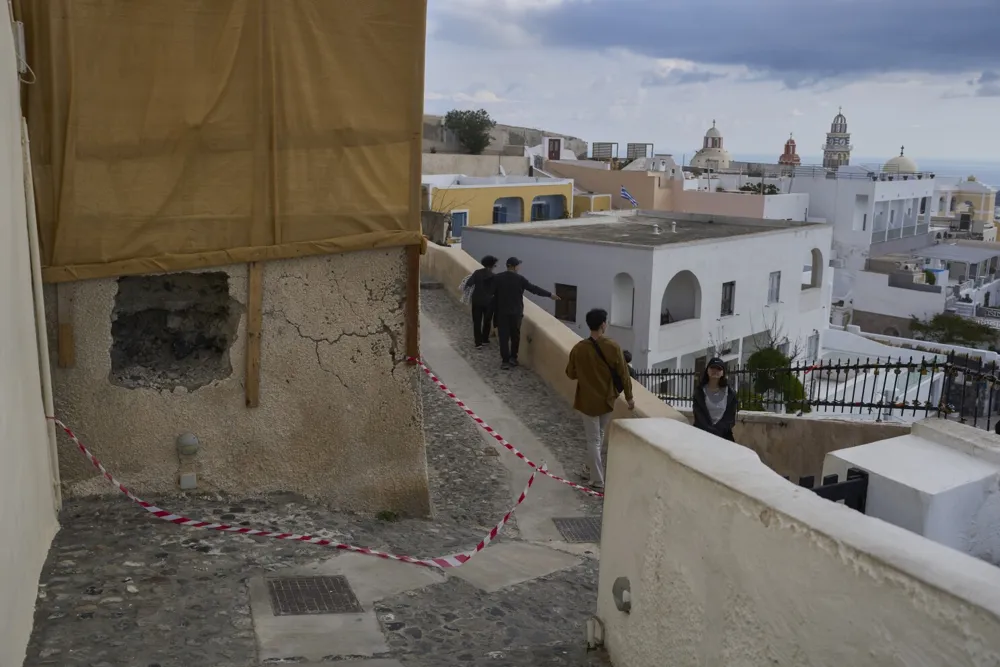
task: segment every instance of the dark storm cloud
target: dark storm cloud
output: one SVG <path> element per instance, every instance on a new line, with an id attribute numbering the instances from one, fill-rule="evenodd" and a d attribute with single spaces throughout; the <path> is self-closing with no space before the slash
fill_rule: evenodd
<path id="1" fill-rule="evenodd" d="M 743 66 L 796 87 L 828 79 L 852 79 L 885 72 L 918 71 L 943 74 L 1000 68 L 1000 0 L 809 0 L 591 0 L 520 12 L 499 18 L 515 22 L 541 44 L 591 50 L 621 47 L 652 57 L 684 59 L 711 65 Z M 436 37 L 482 45 L 491 37 L 474 19 L 445 16 Z"/>
<path id="2" fill-rule="evenodd" d="M 979 97 L 1000 97 L 1000 73 L 993 71 L 984 71 L 981 75 L 969 83 L 977 88 L 974 94 Z"/>

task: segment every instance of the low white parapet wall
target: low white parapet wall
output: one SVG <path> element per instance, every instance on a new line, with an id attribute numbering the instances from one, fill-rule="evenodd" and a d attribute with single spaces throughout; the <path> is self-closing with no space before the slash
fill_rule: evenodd
<path id="1" fill-rule="evenodd" d="M 798 488 L 765 467 L 754 452 L 670 419 L 618 420 L 612 429 L 601 547 L 598 615 L 604 626 L 605 644 L 616 667 L 759 665 L 808 665 L 812 667 L 1000 664 L 1000 569 Z M 628 614 L 615 601 L 628 597 Z"/>

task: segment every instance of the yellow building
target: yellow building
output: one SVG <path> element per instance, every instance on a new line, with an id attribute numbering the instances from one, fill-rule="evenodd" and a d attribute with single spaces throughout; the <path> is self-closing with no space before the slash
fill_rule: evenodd
<path id="1" fill-rule="evenodd" d="M 936 188 L 933 215 L 933 222 L 948 222 L 953 229 L 961 231 L 967 230 L 976 234 L 982 234 L 985 240 L 992 241 L 996 234 L 996 189 L 980 182 L 973 175 L 965 179 L 939 178 Z"/>
<path id="2" fill-rule="evenodd" d="M 425 209 L 450 215 L 452 239 L 460 239 L 463 227 L 548 220 L 573 217 L 575 205 L 573 179 L 547 178 L 520 176 L 472 177 L 453 175 L 423 176 L 423 204 Z"/>
<path id="3" fill-rule="evenodd" d="M 578 218 L 587 213 L 609 211 L 611 210 L 611 194 L 596 194 L 577 190 L 574 194 L 573 202 L 573 217 Z"/>

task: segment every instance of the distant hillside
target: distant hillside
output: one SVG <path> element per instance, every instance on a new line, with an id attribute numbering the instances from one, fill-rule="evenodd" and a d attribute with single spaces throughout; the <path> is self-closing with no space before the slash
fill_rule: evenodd
<path id="1" fill-rule="evenodd" d="M 586 157 L 588 148 L 587 142 L 579 138 L 539 129 L 505 125 L 498 123 L 492 132 L 493 140 L 484 154 L 522 154 L 521 148 L 525 146 L 537 146 L 541 144 L 543 136 L 560 137 L 565 139 L 565 148 L 572 151 L 581 157 Z M 426 153 L 432 149 L 438 152 L 451 153 L 464 152 L 460 144 L 443 126 L 443 117 L 425 114 L 423 118 L 424 123 L 423 134 L 423 149 Z"/>

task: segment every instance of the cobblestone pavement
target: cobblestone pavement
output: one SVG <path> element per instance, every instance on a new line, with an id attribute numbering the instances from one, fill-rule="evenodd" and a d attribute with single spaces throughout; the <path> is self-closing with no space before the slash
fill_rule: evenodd
<path id="1" fill-rule="evenodd" d="M 153 519 L 121 497 L 67 501 L 60 519 L 62 527 L 54 542 L 42 575 L 34 630 L 24 667 L 248 667 L 258 665 L 246 583 L 255 575 L 310 563 L 328 555 L 321 547 L 181 528 Z M 407 667 L 439 665 L 584 666 L 605 664 L 601 655 L 583 653 L 583 627 L 596 602 L 597 562 L 585 561 L 577 567 L 489 595 L 458 579 L 378 603 L 378 614 L 393 653 Z M 471 547 L 510 505 L 506 471 L 467 418 L 426 379 L 422 386 L 434 516 L 431 520 L 382 521 L 375 518 L 340 514 L 290 495 L 272 495 L 260 501 L 186 495 L 161 500 L 166 508 L 198 518 L 216 518 L 230 523 L 313 534 L 355 544 L 421 556 L 436 556 Z M 536 382 L 535 410 L 552 400 Z M 516 539 L 516 525 L 500 539 Z M 63 456 L 73 451 L 62 441 Z M 101 443 L 90 443 L 99 455 Z"/>
<path id="2" fill-rule="evenodd" d="M 471 317 L 464 308 L 443 289 L 425 289 L 421 293 L 421 307 L 447 335 L 452 346 L 514 411 L 525 425 L 555 453 L 571 480 L 577 480 L 587 458 L 582 425 L 579 418 L 566 401 L 553 392 L 537 375 L 523 368 L 506 371 L 500 369 L 499 345 L 495 339 L 486 347 L 477 350 L 472 344 Z M 592 498 L 583 503 L 585 510 L 592 513 L 601 513 L 601 501 Z M 579 494 L 584 498 L 590 498 L 584 494 Z"/>

